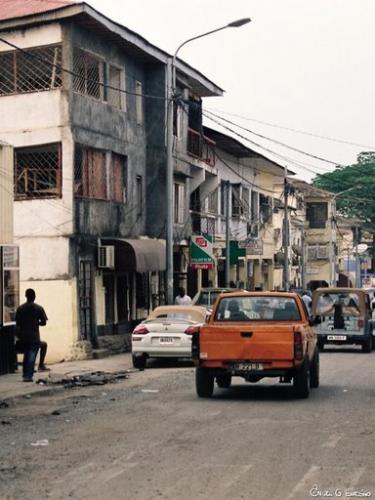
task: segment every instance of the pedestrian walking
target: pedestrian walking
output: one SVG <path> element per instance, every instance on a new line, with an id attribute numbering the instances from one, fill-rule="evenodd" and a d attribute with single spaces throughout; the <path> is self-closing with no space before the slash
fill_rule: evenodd
<path id="1" fill-rule="evenodd" d="M 305 290 L 302 295 L 302 299 L 304 302 L 307 310 L 309 314 L 311 313 L 312 297 L 311 299 L 310 293 L 306 290 Z"/>
<path id="2" fill-rule="evenodd" d="M 35 303 L 36 294 L 34 290 L 30 288 L 25 291 L 26 302 L 17 308 L 16 315 L 17 337 L 19 340 L 18 344 L 23 353 L 23 381 L 28 382 L 32 382 L 33 378 L 35 362 L 38 351 L 41 347 L 41 343 L 39 329 L 40 326 L 45 326 L 48 319 L 42 306 Z M 44 364 L 44 358 L 42 360 L 42 368 Z M 44 357 L 46 351 L 46 344 L 45 346 Z"/>
<path id="3" fill-rule="evenodd" d="M 191 304 L 192 300 L 190 296 L 189 296 L 185 293 L 185 289 L 183 287 L 179 287 L 178 292 L 178 294 L 175 299 L 175 304 L 178 305 L 187 305 Z"/>

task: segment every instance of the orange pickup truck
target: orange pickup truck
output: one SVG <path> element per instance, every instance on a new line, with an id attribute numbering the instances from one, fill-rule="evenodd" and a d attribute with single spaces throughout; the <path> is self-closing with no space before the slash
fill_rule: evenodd
<path id="1" fill-rule="evenodd" d="M 192 334 L 192 353 L 196 368 L 196 389 L 199 397 L 212 397 L 215 379 L 220 388 L 230 388 L 233 375 L 242 377 L 248 382 L 256 382 L 265 377 L 278 377 L 283 384 L 293 382 L 294 395 L 298 398 L 308 398 L 311 387 L 316 388 L 319 384 L 319 350 L 317 346 L 317 338 L 303 300 L 296 293 L 277 292 L 236 292 L 219 295 L 215 303 L 209 321 L 201 326 L 193 326 L 188 333 Z"/>

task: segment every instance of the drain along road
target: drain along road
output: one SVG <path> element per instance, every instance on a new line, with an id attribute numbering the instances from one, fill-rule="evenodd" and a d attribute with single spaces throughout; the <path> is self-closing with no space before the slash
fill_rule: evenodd
<path id="1" fill-rule="evenodd" d="M 195 393 L 193 368 L 189 365 L 170 366 L 160 363 L 145 371 L 131 374 L 129 379 L 112 385 L 65 390 L 53 395 L 47 395 L 18 400 L 7 408 L 0 409 L 0 499 L 130 499 L 215 499 L 298 500 L 327 497 L 375 497 L 375 353 L 367 354 L 343 348 L 329 350 L 321 354 L 321 388 L 312 390 L 309 400 L 293 400 L 289 386 L 277 384 L 271 380 L 252 385 L 235 378 L 231 390 L 216 389 L 211 400 L 198 399 Z"/>

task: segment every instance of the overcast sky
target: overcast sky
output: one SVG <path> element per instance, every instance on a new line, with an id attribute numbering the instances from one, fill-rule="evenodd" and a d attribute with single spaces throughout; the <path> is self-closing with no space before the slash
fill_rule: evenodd
<path id="1" fill-rule="evenodd" d="M 297 148 L 340 164 L 354 164 L 358 152 L 375 148 L 374 126 L 375 108 L 374 56 L 375 48 L 375 0 L 190 0 L 186 2 L 171 0 L 139 0 L 132 2 L 113 0 L 88 0 L 89 4 L 107 16 L 140 34 L 150 42 L 171 53 L 186 39 L 210 30 L 242 17 L 250 17 L 253 22 L 240 28 L 228 29 L 193 42 L 182 48 L 178 56 L 199 70 L 226 91 L 224 97 L 204 99 L 204 107 L 248 129 Z M 235 129 L 241 134 L 275 152 L 303 163 L 304 169 L 289 162 L 290 167 L 306 180 L 314 176 L 313 171 L 326 171 L 335 168 L 330 164 L 297 153 L 243 131 Z M 361 144 L 357 146 L 317 138 L 262 124 L 256 121 L 266 122 L 344 141 Z M 281 165 L 289 164 L 285 158 L 274 157 Z M 207 120 L 206 124 L 215 128 L 215 124 Z M 246 145 L 251 147 L 251 143 L 239 138 Z M 246 120 L 226 113 L 243 116 Z M 258 148 L 265 155 L 271 154 Z"/>

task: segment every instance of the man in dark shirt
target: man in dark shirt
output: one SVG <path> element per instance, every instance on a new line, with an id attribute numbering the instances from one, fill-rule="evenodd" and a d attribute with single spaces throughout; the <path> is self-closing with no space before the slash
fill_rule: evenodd
<path id="1" fill-rule="evenodd" d="M 42 307 L 35 303 L 36 295 L 34 289 L 27 289 L 25 293 L 27 301 L 17 308 L 16 314 L 17 336 L 24 352 L 23 363 L 23 381 L 32 383 L 36 356 L 40 347 L 40 342 L 39 326 L 45 326 L 48 319 L 44 310 Z"/>

